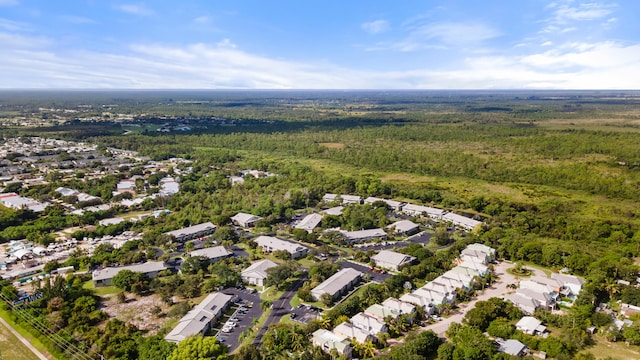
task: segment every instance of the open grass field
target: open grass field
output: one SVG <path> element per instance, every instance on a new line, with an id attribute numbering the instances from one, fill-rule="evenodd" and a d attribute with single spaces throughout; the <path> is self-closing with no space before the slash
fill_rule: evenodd
<path id="1" fill-rule="evenodd" d="M 38 360 L 39 358 L 32 352 L 16 337 L 7 329 L 4 325 L 0 324 L 0 353 L 1 359 L 22 360 Z"/>
<path id="2" fill-rule="evenodd" d="M 31 359 L 38 360 L 39 358 L 32 352 L 16 337 L 3 325 L 0 324 L 0 352 L 2 360 L 14 360 Z M 58 359 L 48 351 L 43 344 L 27 331 L 15 325 L 10 319 L 10 314 L 5 310 L 0 310 L 0 315 L 4 320 L 13 325 L 15 330 L 20 334 L 39 351 L 46 357 L 51 360 L 55 360 Z"/>
<path id="3" fill-rule="evenodd" d="M 634 360 L 640 358 L 640 352 L 638 346 L 629 346 L 622 342 L 609 342 L 602 336 L 595 335 L 594 339 L 597 343 L 583 352 L 586 353 L 590 353 L 596 356 L 597 359 L 606 358 L 621 360 Z"/>

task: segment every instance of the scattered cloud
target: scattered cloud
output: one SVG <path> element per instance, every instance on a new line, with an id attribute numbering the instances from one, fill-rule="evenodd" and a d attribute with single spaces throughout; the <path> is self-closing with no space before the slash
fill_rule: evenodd
<path id="1" fill-rule="evenodd" d="M 498 30 L 488 25 L 480 23 L 456 23 L 451 22 L 447 23 L 442 23 L 428 24 L 420 27 L 414 31 L 414 35 L 420 36 L 430 40 L 434 39 L 448 45 L 456 45 L 477 43 L 500 36 L 501 34 Z"/>
<path id="2" fill-rule="evenodd" d="M 483 42 L 501 36 L 501 32 L 491 26 L 480 23 L 468 23 L 441 22 L 437 23 L 429 23 L 411 27 L 408 31 L 408 35 L 404 38 L 398 41 L 391 43 L 380 43 L 373 47 L 368 48 L 368 50 L 394 50 L 406 52 L 430 49 L 446 49 L 458 47 L 478 47 Z"/>
<path id="3" fill-rule="evenodd" d="M 559 23 L 565 23 L 571 21 L 587 21 L 599 19 L 610 15 L 615 7 L 615 4 L 599 3 L 582 3 L 576 6 L 571 5 L 573 1 L 562 4 L 557 4 L 553 5 L 555 21 Z"/>
<path id="4" fill-rule="evenodd" d="M 93 24 L 97 23 L 96 21 L 90 18 L 86 17 L 69 15 L 62 15 L 58 18 L 66 22 L 74 24 Z"/>
<path id="5" fill-rule="evenodd" d="M 0 6 L 12 6 L 17 5 L 19 4 L 19 0 L 0 0 Z"/>
<path id="6" fill-rule="evenodd" d="M 206 24 L 210 23 L 211 19 L 209 16 L 201 16 L 194 18 L 193 21 L 196 24 Z"/>
<path id="7" fill-rule="evenodd" d="M 584 22 L 588 22 L 596 20 L 601 20 L 607 17 L 613 13 L 617 5 L 612 3 L 600 3 L 596 2 L 582 3 L 575 4 L 573 0 L 567 0 L 560 2 L 556 2 L 549 4 L 546 8 L 552 12 L 550 17 L 543 21 L 548 25 L 542 29 L 541 33 L 554 33 L 558 32 L 563 33 L 572 32 L 578 29 L 574 25 L 569 25 Z"/>
<path id="8" fill-rule="evenodd" d="M 44 37 L 40 37 L 26 36 L 12 33 L 0 32 L 0 46 L 3 50 L 3 56 L 9 56 L 8 53 L 14 49 L 35 48 L 42 48 L 47 47 L 53 43 L 50 39 Z"/>
<path id="9" fill-rule="evenodd" d="M 390 23 L 386 20 L 377 20 L 369 22 L 368 22 L 361 24 L 361 28 L 365 31 L 372 34 L 378 34 L 386 32 L 391 29 L 390 28 Z"/>
<path id="10" fill-rule="evenodd" d="M 7 31 L 13 32 L 22 31 L 29 31 L 33 28 L 28 24 L 23 22 L 15 21 L 3 18 L 0 18 L 0 29 Z"/>
<path id="11" fill-rule="evenodd" d="M 154 11 L 144 5 L 136 4 L 125 4 L 117 6 L 117 9 L 126 13 L 139 16 L 150 16 L 154 14 Z"/>
<path id="12" fill-rule="evenodd" d="M 234 89 L 238 88 L 261 89 L 381 89 L 501 89 L 524 88 L 565 89 L 634 89 L 640 81 L 640 74 L 637 70 L 640 59 L 640 45 L 631 45 L 615 42 L 550 44 L 542 51 L 519 55 L 482 55 L 464 58 L 461 66 L 451 67 L 380 71 L 349 68 L 329 63 L 308 63 L 275 59 L 249 53 L 240 49 L 229 39 L 224 39 L 214 45 L 198 43 L 182 46 L 171 46 L 164 44 L 139 44 L 130 47 L 130 53 L 126 55 L 86 51 L 60 52 L 51 47 L 49 51 L 26 46 L 34 39 L 0 33 L 0 46 L 12 48 L 0 57 L 0 77 L 3 81 L 0 87 L 11 88 L 39 87 L 44 88 L 119 88 Z"/>

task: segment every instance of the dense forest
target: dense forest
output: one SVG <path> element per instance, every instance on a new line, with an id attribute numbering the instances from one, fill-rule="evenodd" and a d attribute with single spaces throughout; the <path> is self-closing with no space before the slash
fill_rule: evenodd
<path id="1" fill-rule="evenodd" d="M 142 221 L 126 228 L 104 227 L 76 236 L 99 236 L 131 229 L 146 232 L 142 242 L 131 245 L 144 250 L 162 243 L 162 232 L 208 220 L 223 227 L 238 210 L 264 217 L 259 226 L 273 230 L 301 209 L 316 206 L 325 192 L 376 196 L 431 205 L 484 218 L 486 225 L 445 252 L 423 254 L 416 248 L 406 250 L 419 258 L 419 263 L 402 271 L 403 279 L 423 281 L 442 271 L 465 243 L 478 241 L 496 248 L 500 257 L 557 270 L 566 268 L 588 280 L 573 312 L 564 319 L 545 314 L 546 321 L 566 330 L 561 340 L 536 341 L 518 334 L 531 348 L 544 349 L 555 358 L 571 358 L 591 343 L 568 329 L 606 322 L 595 315 L 594 305 L 620 300 L 640 306 L 640 296 L 636 287 L 619 285 L 616 280 L 636 281 L 640 251 L 640 163 L 638 98 L 612 94 L 502 93 L 392 93 L 368 92 L 352 94 L 314 93 L 214 93 L 118 95 L 107 93 L 75 99 L 47 95 L 46 107 L 74 106 L 79 103 L 118 104 L 118 112 L 131 114 L 141 129 L 159 123 L 193 121 L 193 132 L 167 134 L 154 131 L 140 131 L 122 135 L 126 126 L 120 123 L 74 122 L 34 128 L 0 127 L 3 136 L 36 135 L 81 139 L 101 146 L 134 150 L 158 160 L 178 156 L 193 160 L 193 172 L 181 178 L 181 192 L 162 204 L 145 204 L 149 209 L 162 205 L 173 212 L 170 216 Z M 487 344 L 468 345 L 483 332 L 514 335 L 514 331 L 505 321 L 511 312 L 502 303 L 490 305 L 504 312 L 480 324 L 470 312 L 463 325 L 451 328 L 445 346 L 429 334 L 416 337 L 379 358 L 489 358 L 496 356 Z M 25 212 L 4 211 L 0 217 L 0 239 L 26 238 L 43 243 L 52 240 L 44 234 L 68 226 L 89 224 L 118 213 L 121 209 L 84 216 L 67 216 L 53 207 L 38 219 Z M 90 326 L 103 320 L 93 298 L 73 278 L 65 289 L 53 289 L 33 316 L 47 317 L 70 326 Z M 169 354 L 174 348 L 160 349 L 162 343 L 113 320 L 103 330 L 85 333 L 78 342 L 88 348 L 90 343 L 104 351 L 114 351 L 113 358 L 126 358 L 157 350 Z M 211 278 L 208 289 L 230 277 L 222 268 L 208 269 L 206 278 L 196 270 L 169 281 L 147 283 L 144 288 L 167 294 L 178 291 L 188 298 Z M 282 324 L 264 340 L 261 352 L 267 359 L 282 355 L 296 346 L 291 333 L 309 334 L 322 325 L 315 323 L 304 329 Z M 72 185 L 109 201 L 109 190 L 119 178 L 111 176 L 89 182 L 77 180 Z M 128 263 L 137 261 L 108 248 L 72 265 L 84 266 L 117 261 Z M 247 180 L 242 186 L 231 186 L 228 178 L 243 169 L 257 169 L 277 174 L 273 177 Z M 66 183 L 52 181 L 49 185 L 22 190 L 24 195 L 40 198 L 53 196 L 53 189 Z M 329 321 L 361 309 L 360 298 L 345 303 L 326 316 Z M 344 217 L 346 227 L 379 222 L 374 212 L 349 216 Z M 9 112 L 34 111 L 44 103 L 18 96 Z M 372 288 L 369 299 L 400 292 L 397 278 L 382 289 Z M 106 333 L 130 333 L 127 349 L 118 351 Z M 255 349 L 243 348 L 235 358 L 263 358 Z M 71 306 L 86 306 L 86 319 L 75 319 Z M 66 302 L 60 309 L 47 308 L 47 300 L 58 297 Z M 636 333 L 618 334 L 618 340 L 625 337 L 634 344 Z M 321 354 L 307 354 L 308 358 L 323 358 Z M 132 168 L 122 178 L 136 172 Z"/>

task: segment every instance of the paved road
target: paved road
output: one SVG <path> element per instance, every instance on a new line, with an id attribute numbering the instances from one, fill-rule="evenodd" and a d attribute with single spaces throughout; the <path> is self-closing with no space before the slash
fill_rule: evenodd
<path id="1" fill-rule="evenodd" d="M 30 350 L 40 359 L 43 360 L 49 360 L 49 358 L 48 358 L 38 350 L 26 339 L 20 334 L 8 323 L 2 318 L 0 316 L 0 322 Z"/>
<path id="2" fill-rule="evenodd" d="M 494 274 L 498 276 L 499 280 L 495 282 L 491 287 L 486 289 L 471 301 L 465 304 L 459 304 L 459 310 L 452 315 L 434 324 L 422 328 L 425 330 L 432 330 L 439 335 L 443 336 L 453 322 L 461 323 L 467 311 L 473 308 L 478 301 L 485 301 L 493 297 L 497 297 L 501 298 L 506 294 L 515 291 L 508 288 L 507 285 L 517 283 L 516 277 L 508 273 L 506 270 L 513 267 L 513 263 L 502 262 L 494 266 Z M 546 276 L 541 270 L 530 268 L 536 276 Z"/>
<path id="3" fill-rule="evenodd" d="M 298 290 L 308 278 L 306 272 L 277 300 L 273 302 L 272 310 L 262 327 L 258 332 L 254 341 L 254 345 L 260 345 L 262 337 L 265 333 L 270 325 L 279 322 L 281 317 L 291 312 L 291 308 L 289 304 L 291 300 Z"/>

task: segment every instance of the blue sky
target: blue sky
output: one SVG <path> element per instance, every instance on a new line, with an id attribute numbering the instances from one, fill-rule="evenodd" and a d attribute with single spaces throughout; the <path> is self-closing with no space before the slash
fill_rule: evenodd
<path id="1" fill-rule="evenodd" d="M 381 1 L 377 0 L 229 1 L 162 0 L 137 2 L 102 0 L 0 0 L 0 88 L 69 88 L 308 89 L 639 89 L 640 78 L 640 1 L 514 0 Z"/>

